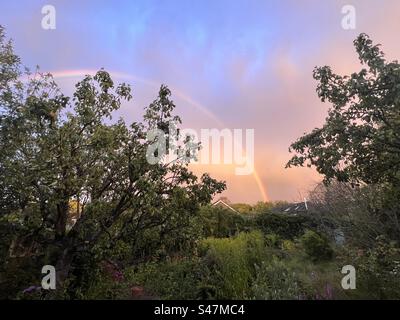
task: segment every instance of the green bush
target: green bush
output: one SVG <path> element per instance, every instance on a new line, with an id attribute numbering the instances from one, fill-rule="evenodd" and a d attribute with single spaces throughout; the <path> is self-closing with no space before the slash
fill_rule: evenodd
<path id="1" fill-rule="evenodd" d="M 356 289 L 351 292 L 353 298 L 372 299 L 400 299 L 400 248 L 396 244 L 388 242 L 382 238 L 378 238 L 375 247 L 368 250 L 356 250 L 354 249 L 348 250 L 347 255 L 343 260 L 343 266 L 346 262 L 354 266 L 356 270 Z"/>
<path id="2" fill-rule="evenodd" d="M 282 214 L 272 213 L 267 212 L 260 215 L 256 217 L 256 223 L 257 227 L 261 229 L 265 234 L 275 234 L 279 236 L 284 239 L 292 240 L 300 236 L 304 233 L 306 229 L 312 229 L 315 227 L 314 223 L 310 217 L 302 216 L 291 216 Z"/>
<path id="3" fill-rule="evenodd" d="M 268 262 L 264 262 L 258 269 L 256 278 L 252 286 L 252 291 L 255 299 L 262 300 L 278 300 L 282 299 L 287 300 L 299 299 L 301 296 L 301 291 L 298 278 L 295 272 L 289 268 L 285 262 L 275 258 Z"/>
<path id="4" fill-rule="evenodd" d="M 7 299 L 29 299 L 38 298 L 38 296 L 33 297 L 33 293 L 27 294 L 23 294 L 24 289 L 33 286 L 40 286 L 41 280 L 41 267 L 44 265 L 34 257 L 21 258 L 16 258 L 5 260 L 0 269 L 0 300 Z"/>
<path id="5" fill-rule="evenodd" d="M 102 273 L 96 274 L 96 276 L 89 289 L 84 292 L 79 291 L 75 292 L 75 296 L 79 299 L 86 300 L 101 300 L 108 299 L 106 300 L 130 299 L 130 288 L 129 283 L 125 282 L 118 282 L 113 279 L 108 274 Z"/>
<path id="6" fill-rule="evenodd" d="M 210 238 L 203 240 L 200 247 L 200 251 L 207 266 L 210 271 L 210 278 L 206 284 L 211 285 L 216 288 L 216 293 L 215 298 L 222 299 L 244 299 L 249 297 L 250 293 L 250 283 L 256 272 L 256 265 L 259 265 L 265 257 L 265 246 L 262 234 L 258 231 L 254 231 L 250 233 L 240 233 L 237 237 L 220 239 Z"/>
<path id="7" fill-rule="evenodd" d="M 271 234 L 267 234 L 265 237 L 265 241 L 267 246 L 273 248 L 279 248 L 282 244 L 282 239 L 279 235 L 272 233 Z"/>
<path id="8" fill-rule="evenodd" d="M 218 207 L 210 206 L 206 206 L 201 208 L 200 215 L 200 221 L 203 237 L 210 237 L 221 238 L 233 236 L 239 233 L 239 232 L 248 230 L 252 227 L 249 224 L 251 219 L 240 214 L 231 211 L 227 209 Z"/>
<path id="9" fill-rule="evenodd" d="M 331 259 L 333 256 L 333 250 L 327 238 L 311 230 L 307 230 L 304 235 L 300 239 L 306 253 L 313 261 L 322 261 Z"/>
<path id="10" fill-rule="evenodd" d="M 315 263 L 309 260 L 305 260 L 300 252 L 294 252 L 289 255 L 284 255 L 280 258 L 276 256 L 269 260 L 265 261 L 259 268 L 255 279 L 252 285 L 253 298 L 258 299 L 280 299 L 291 300 L 295 299 L 319 300 L 342 299 L 348 298 L 347 292 L 341 288 L 341 280 L 343 276 L 340 272 L 339 266 L 334 262 Z"/>
<path id="11" fill-rule="evenodd" d="M 283 241 L 281 246 L 282 250 L 289 252 L 294 252 L 296 249 L 296 245 L 293 241 L 289 240 L 285 240 Z"/>
<path id="12" fill-rule="evenodd" d="M 135 268 L 128 269 L 125 273 L 127 279 L 131 285 L 143 286 L 148 293 L 155 297 L 163 299 L 196 299 L 201 298 L 204 293 L 204 289 L 201 283 L 202 279 L 207 277 L 207 271 L 202 265 L 199 259 L 183 258 L 158 262 L 150 262 L 142 264 Z"/>

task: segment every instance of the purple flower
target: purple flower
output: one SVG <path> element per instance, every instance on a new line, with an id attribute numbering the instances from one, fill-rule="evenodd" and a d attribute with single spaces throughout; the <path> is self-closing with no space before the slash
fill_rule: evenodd
<path id="1" fill-rule="evenodd" d="M 326 298 L 329 299 L 333 299 L 333 290 L 332 286 L 328 283 L 326 285 Z"/>
<path id="2" fill-rule="evenodd" d="M 24 294 L 27 293 L 28 293 L 28 294 L 33 292 L 36 291 L 40 291 L 41 289 L 41 287 L 37 286 L 31 286 L 27 288 L 22 291 Z"/>

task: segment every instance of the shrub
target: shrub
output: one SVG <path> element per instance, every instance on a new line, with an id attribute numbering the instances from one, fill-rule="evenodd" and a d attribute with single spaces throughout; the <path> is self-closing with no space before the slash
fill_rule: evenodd
<path id="1" fill-rule="evenodd" d="M 327 238 L 311 230 L 307 230 L 304 235 L 300 239 L 303 246 L 307 255 L 314 261 L 322 261 L 331 259 L 333 256 L 333 250 Z"/>
<path id="2" fill-rule="evenodd" d="M 282 242 L 282 241 L 281 237 L 276 234 L 272 233 L 273 234 L 267 234 L 265 237 L 265 241 L 267 245 L 268 246 L 272 248 L 278 248 L 281 246 Z"/>
<path id="3" fill-rule="evenodd" d="M 201 250 L 204 260 L 210 271 L 211 276 L 207 284 L 216 287 L 215 297 L 219 299 L 244 299 L 249 297 L 250 291 L 250 283 L 256 272 L 256 265 L 259 265 L 265 257 L 265 246 L 262 234 L 258 231 L 254 231 L 250 233 L 240 233 L 237 237 L 220 239 L 210 238 L 203 240 L 201 244 Z"/>
<path id="4" fill-rule="evenodd" d="M 296 250 L 296 246 L 294 242 L 290 240 L 284 240 L 282 243 L 282 249 L 285 251 L 292 252 Z"/>
<path id="5" fill-rule="evenodd" d="M 270 300 L 286 299 L 287 300 L 299 299 L 301 296 L 301 291 L 298 279 L 296 273 L 288 267 L 286 263 L 275 258 L 268 263 L 264 262 L 258 269 L 256 278 L 252 286 L 252 291 L 255 299 Z"/>
<path id="6" fill-rule="evenodd" d="M 125 274 L 131 285 L 139 286 L 143 286 L 147 292 L 155 297 L 163 299 L 199 299 L 206 289 L 202 287 L 200 280 L 207 277 L 207 272 L 198 259 L 183 258 L 181 259 L 169 260 L 161 262 L 150 262 L 140 265 L 136 268 L 128 269 Z"/>
<path id="7" fill-rule="evenodd" d="M 400 248 L 393 243 L 389 243 L 382 238 L 379 237 L 374 248 L 365 251 L 352 249 L 348 251 L 346 261 L 350 261 L 356 270 L 356 282 L 357 290 L 354 290 L 353 297 L 367 299 L 400 299 Z"/>
<path id="8" fill-rule="evenodd" d="M 249 218 L 242 216 L 242 215 L 223 208 L 210 206 L 206 206 L 201 208 L 200 216 L 200 220 L 202 231 L 204 237 L 213 237 L 220 238 L 229 237 L 239 233 L 239 232 L 248 230 L 250 228 L 249 223 Z"/>
<path id="9" fill-rule="evenodd" d="M 33 286 L 40 286 L 41 278 L 40 270 L 43 265 L 39 263 L 35 257 L 34 257 L 8 259 L 8 261 L 4 260 L 4 262 L 0 269 L 0 299 L 12 299 L 16 298 L 21 299 L 29 299 L 38 298 L 37 292 L 33 292 L 23 293 L 24 290 Z"/>
<path id="10" fill-rule="evenodd" d="M 290 216 L 282 214 L 272 213 L 264 213 L 257 216 L 256 221 L 256 225 L 266 234 L 276 234 L 284 239 L 288 239 L 292 240 L 302 235 L 306 229 L 314 228 L 314 223 L 311 218 L 304 216 Z"/>
<path id="11" fill-rule="evenodd" d="M 300 252 L 295 252 L 282 258 L 275 256 L 271 259 L 265 262 L 258 268 L 257 275 L 252 285 L 253 298 L 258 299 L 287 299 L 285 300 L 299 299 L 322 300 L 339 298 L 340 299 L 348 297 L 345 291 L 341 287 L 341 281 L 342 275 L 338 267 L 335 262 L 326 262 L 316 264 L 309 260 L 304 260 L 303 256 L 296 254 Z"/>

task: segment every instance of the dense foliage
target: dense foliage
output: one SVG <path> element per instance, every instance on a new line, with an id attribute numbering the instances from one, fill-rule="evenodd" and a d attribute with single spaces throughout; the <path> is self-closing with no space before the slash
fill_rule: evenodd
<path id="1" fill-rule="evenodd" d="M 256 223 L 260 229 L 264 231 L 264 233 L 269 234 L 273 233 L 285 239 L 293 239 L 300 236 L 304 233 L 306 229 L 316 227 L 316 225 L 312 218 L 306 215 L 285 215 L 281 213 L 275 213 L 267 212 L 262 214 L 261 214 L 256 217 Z"/>
<path id="2" fill-rule="evenodd" d="M 290 148 L 299 153 L 289 161 L 288 166 L 308 164 L 316 167 L 326 180 L 336 179 L 340 181 L 348 181 L 356 183 L 388 183 L 399 186 L 400 180 L 400 163 L 399 159 L 400 149 L 400 65 L 397 61 L 387 62 L 378 45 L 374 45 L 367 35 L 361 34 L 354 42 L 360 61 L 365 67 L 360 71 L 349 76 L 340 76 L 332 72 L 331 68 L 327 66 L 316 68 L 314 72 L 314 78 L 319 81 L 317 92 L 322 101 L 329 101 L 331 105 L 326 122 L 322 128 L 315 129 L 310 133 L 305 135 L 292 144 Z"/>
<path id="3" fill-rule="evenodd" d="M 21 265 L 11 272 L 19 273 L 25 259 L 37 259 L 39 276 L 39 265 L 51 264 L 56 266 L 59 286 L 65 289 L 71 297 L 87 283 L 96 265 L 105 258 L 120 260 L 134 260 L 162 248 L 170 250 L 190 244 L 191 238 L 190 221 L 201 205 L 209 203 L 213 195 L 226 187 L 206 174 L 199 179 L 189 171 L 187 165 L 190 159 L 185 152 L 172 163 L 164 161 L 152 164 L 147 161 L 148 147 L 158 138 L 146 139 L 151 129 L 162 129 L 168 138 L 168 124 L 172 121 L 179 124 L 180 118 L 173 114 L 175 106 L 171 98 L 171 93 L 166 86 L 161 86 L 157 99 L 147 107 L 142 121 L 126 125 L 122 118 L 113 122 L 111 118 L 114 111 L 118 110 L 122 102 L 132 99 L 130 87 L 125 84 L 115 85 L 108 73 L 102 69 L 93 77 L 88 75 L 78 83 L 72 98 L 63 95 L 50 75 L 25 71 L 18 56 L 14 54 L 11 42 L 5 39 L 4 30 L 0 29 L 0 203 L 2 235 L 11 252 L 2 251 L 1 261 L 8 261 L 10 257 L 21 257 Z M 75 208 L 78 219 L 74 225 L 68 225 L 68 219 L 71 212 L 71 203 L 79 204 Z M 6 262 L 2 268 L 11 267 Z"/>
<path id="4" fill-rule="evenodd" d="M 348 77 L 335 76 L 329 67 L 317 68 L 313 75 L 320 83 L 317 90 L 322 100 L 333 104 L 325 125 L 295 142 L 291 147 L 298 153 L 287 165 L 314 165 L 325 177 L 326 184 L 318 186 L 311 194 L 307 212 L 290 214 L 282 209 L 287 203 L 260 202 L 255 205 L 233 203 L 230 209 L 209 204 L 214 196 L 226 187 L 206 174 L 199 179 L 189 171 L 187 152 L 172 163 L 164 161 L 154 164 L 147 162 L 148 147 L 157 138 L 148 138 L 148 133 L 155 128 L 163 130 L 168 139 L 168 122 L 180 123 L 168 87 L 161 86 L 158 96 L 145 110 L 143 120 L 128 125 L 121 119 L 113 122 L 112 115 L 124 102 L 132 98 L 130 87 L 125 84 L 115 85 L 108 73 L 102 69 L 94 76 L 87 76 L 77 84 L 72 98 L 63 95 L 50 75 L 26 72 L 0 27 L 0 298 L 25 299 L 350 299 L 400 299 L 399 194 L 399 66 L 397 62 L 387 63 L 378 47 L 373 45 L 366 35 L 362 35 L 354 42 L 361 61 L 370 67 Z M 47 291 L 40 288 L 41 267 L 45 264 L 55 265 L 57 270 L 57 291 Z M 341 286 L 342 266 L 353 264 L 357 271 L 357 290 L 344 290 Z"/>

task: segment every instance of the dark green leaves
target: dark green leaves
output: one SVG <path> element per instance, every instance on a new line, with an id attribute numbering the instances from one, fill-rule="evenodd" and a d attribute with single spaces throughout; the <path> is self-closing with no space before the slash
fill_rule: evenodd
<path id="1" fill-rule="evenodd" d="M 367 183 L 388 182 L 398 184 L 400 180 L 400 66 L 396 61 L 387 64 L 378 45 L 374 45 L 367 35 L 361 34 L 354 42 L 357 51 L 362 64 L 366 64 L 368 69 L 364 68 L 360 71 L 349 76 L 341 76 L 334 74 L 329 66 L 315 68 L 313 76 L 318 81 L 317 94 L 323 102 L 327 101 L 331 103 L 326 122 L 322 128 L 318 128 L 300 138 L 289 149 L 298 153 L 288 163 L 286 167 L 307 165 L 316 167 L 317 171 L 324 175 L 326 181 L 336 178 L 341 181 L 363 182 Z"/>

